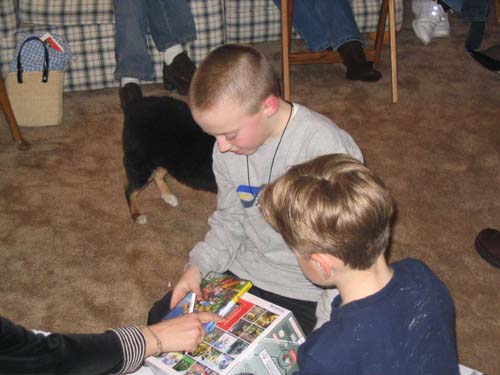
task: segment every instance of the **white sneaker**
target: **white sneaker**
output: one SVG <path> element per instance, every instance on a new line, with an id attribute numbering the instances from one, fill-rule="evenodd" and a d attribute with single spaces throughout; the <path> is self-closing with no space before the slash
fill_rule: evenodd
<path id="1" fill-rule="evenodd" d="M 450 33 L 450 26 L 448 18 L 448 12 L 443 11 L 441 19 L 436 26 L 433 33 L 432 38 L 442 38 L 449 37 Z M 424 3 L 434 2 L 431 0 L 412 0 L 411 4 L 413 13 L 417 18 L 421 14 Z"/>
<path id="2" fill-rule="evenodd" d="M 418 12 L 415 18 L 412 22 L 412 27 L 418 39 L 425 45 L 429 44 L 437 28 L 438 24 L 443 23 L 438 29 L 438 36 L 449 36 L 449 24 L 446 13 L 441 6 L 434 1 L 424 1 L 414 5 L 412 2 L 412 9 L 415 13 Z"/>
<path id="3" fill-rule="evenodd" d="M 441 19 L 436 26 L 434 30 L 433 37 L 438 38 L 444 38 L 449 37 L 450 33 L 450 26 L 448 18 L 448 14 L 447 12 L 443 12 Z"/>

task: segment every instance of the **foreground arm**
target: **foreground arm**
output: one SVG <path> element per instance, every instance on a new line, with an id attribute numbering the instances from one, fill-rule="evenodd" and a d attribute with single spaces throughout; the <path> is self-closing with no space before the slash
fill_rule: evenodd
<path id="1" fill-rule="evenodd" d="M 146 338 L 146 356 L 158 353 L 158 351 L 162 352 L 181 351 L 193 351 L 200 343 L 205 333 L 205 328 L 204 324 L 210 322 L 220 322 L 224 319 L 212 312 L 200 312 L 187 314 L 171 319 L 160 322 L 147 328 L 142 328 Z M 161 350 L 159 350 L 157 341 L 151 331 L 161 340 Z"/>
<path id="2" fill-rule="evenodd" d="M 0 325 L 0 374 L 7 374 L 108 374 L 115 373 L 119 374 L 137 368 L 143 360 L 145 345 L 144 337 L 138 328 L 132 327 L 106 331 L 100 334 L 51 334 L 47 336 L 35 333 L 20 326 L 1 316 Z M 123 353 L 129 354 L 126 358 Z"/>
<path id="3" fill-rule="evenodd" d="M 0 374 L 61 374 L 84 375 L 121 374 L 133 371 L 141 365 L 145 357 L 160 352 L 155 335 L 161 340 L 161 351 L 194 350 L 201 340 L 204 334 L 203 323 L 222 320 L 217 315 L 210 313 L 199 313 L 186 315 L 145 328 L 131 327 L 114 329 L 98 334 L 51 334 L 47 336 L 35 333 L 20 326 L 3 317 L 0 317 Z"/>

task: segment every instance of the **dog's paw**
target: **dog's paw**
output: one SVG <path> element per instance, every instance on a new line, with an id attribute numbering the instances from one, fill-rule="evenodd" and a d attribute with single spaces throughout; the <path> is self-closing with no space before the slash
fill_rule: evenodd
<path id="1" fill-rule="evenodd" d="M 147 219 L 146 215 L 142 214 L 141 214 L 134 219 L 135 223 L 140 224 L 142 225 L 147 224 Z"/>
<path id="2" fill-rule="evenodd" d="M 179 203 L 175 195 L 171 194 L 162 194 L 161 197 L 164 202 L 174 207 L 177 207 Z"/>

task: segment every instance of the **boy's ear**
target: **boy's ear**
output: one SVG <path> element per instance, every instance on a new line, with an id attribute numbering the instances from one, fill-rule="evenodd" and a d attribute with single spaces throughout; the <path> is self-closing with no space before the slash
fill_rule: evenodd
<path id="1" fill-rule="evenodd" d="M 323 253 L 312 253 L 311 256 L 312 260 L 316 263 L 323 275 L 324 279 L 328 279 L 330 278 L 332 273 L 332 269 L 334 265 L 335 259 L 335 257 L 329 254 Z"/>
<path id="2" fill-rule="evenodd" d="M 279 108 L 280 102 L 278 97 L 274 95 L 269 95 L 269 96 L 265 98 L 262 104 L 262 107 L 265 114 L 269 117 L 273 115 L 277 112 Z"/>

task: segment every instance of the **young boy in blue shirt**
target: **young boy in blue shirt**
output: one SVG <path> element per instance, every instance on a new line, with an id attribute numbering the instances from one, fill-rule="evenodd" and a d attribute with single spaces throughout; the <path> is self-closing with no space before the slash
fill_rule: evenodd
<path id="1" fill-rule="evenodd" d="M 390 224 L 393 213 L 393 200 L 385 185 L 360 162 L 346 155 L 333 154 L 323 156 L 293 167 L 284 175 L 266 186 L 260 194 L 260 208 L 263 215 L 282 236 L 295 255 L 303 272 L 314 284 L 325 287 L 337 287 L 339 294 L 333 301 L 330 320 L 311 333 L 298 351 L 299 374 L 414 375 L 459 375 L 454 326 L 454 306 L 447 288 L 425 264 L 417 260 L 408 258 L 388 265 L 385 258 L 390 236 Z"/>
<path id="2" fill-rule="evenodd" d="M 193 248 L 185 271 L 170 295 L 157 302 L 150 313 L 150 324 L 165 314 L 165 307 L 174 307 L 188 292 L 193 291 L 201 298 L 200 281 L 210 271 L 222 272 L 229 271 L 241 278 L 249 280 L 254 284 L 251 293 L 293 311 L 305 333 L 311 332 L 316 320 L 315 311 L 322 289 L 310 282 L 301 272 L 297 261 L 280 235 L 274 231 L 262 216 L 256 204 L 260 188 L 284 173 L 291 166 L 311 159 L 317 156 L 334 152 L 349 154 L 362 161 L 361 151 L 352 138 L 329 119 L 298 104 L 285 101 L 279 97 L 279 89 L 272 65 L 263 54 L 251 47 L 238 45 L 224 45 L 211 52 L 198 67 L 189 88 L 189 104 L 194 118 L 203 130 L 217 138 L 213 153 L 213 168 L 218 187 L 217 208 L 209 219 L 210 230 L 204 239 Z"/>

